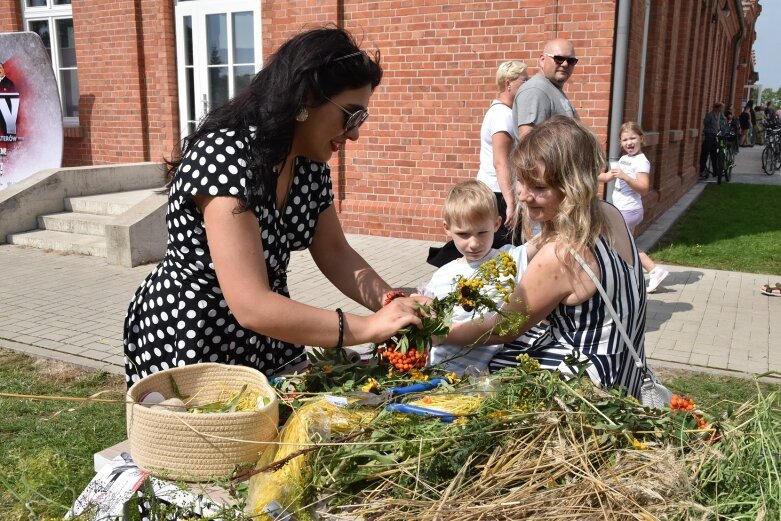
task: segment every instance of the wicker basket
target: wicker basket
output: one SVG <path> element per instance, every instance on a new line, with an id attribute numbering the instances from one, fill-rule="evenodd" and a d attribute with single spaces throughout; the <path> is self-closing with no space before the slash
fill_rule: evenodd
<path id="1" fill-rule="evenodd" d="M 263 374 L 252 368 L 211 363 L 201 363 L 161 371 L 145 377 L 131 386 L 127 394 L 127 429 L 132 456 L 137 465 L 154 475 L 167 479 L 200 482 L 229 477 L 238 465 L 256 463 L 260 451 L 277 437 L 278 431 L 278 402 L 274 391 Z M 174 397 L 171 376 L 182 395 L 196 396 L 190 406 L 218 401 L 220 393 L 226 390 L 237 392 L 244 384 L 270 399 L 269 405 L 255 411 L 220 413 L 202 413 L 178 412 L 163 408 L 152 408 L 138 403 L 147 393 L 157 391 L 167 398 Z"/>

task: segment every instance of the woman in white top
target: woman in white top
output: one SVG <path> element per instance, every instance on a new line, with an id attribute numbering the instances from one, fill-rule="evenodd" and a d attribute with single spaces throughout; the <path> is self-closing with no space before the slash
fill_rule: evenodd
<path id="1" fill-rule="evenodd" d="M 499 214 L 504 222 L 494 237 L 493 247 L 498 248 L 503 245 L 512 243 L 512 220 L 515 212 L 516 200 L 512 171 L 510 165 L 510 154 L 518 139 L 516 126 L 513 121 L 512 111 L 513 101 L 518 90 L 528 78 L 527 65 L 519 61 L 507 61 L 500 65 L 496 74 L 496 84 L 500 92 L 491 103 L 485 115 L 481 128 L 480 166 L 476 178 L 488 186 L 496 196 Z M 427 263 L 440 267 L 460 257 L 461 253 L 454 247 L 452 240 L 440 248 L 430 248 Z"/>
<path id="2" fill-rule="evenodd" d="M 496 239 L 503 242 L 494 245 L 510 244 L 512 236 L 512 222 L 515 212 L 516 198 L 514 194 L 513 177 L 510 165 L 510 153 L 518 139 L 516 126 L 513 121 L 512 108 L 516 93 L 523 83 L 528 80 L 527 66 L 523 62 L 515 61 L 508 61 L 501 64 L 497 71 L 496 82 L 500 92 L 491 103 L 484 117 L 481 129 L 481 140 L 480 163 L 477 179 L 485 183 L 496 195 L 500 215 L 503 220 L 503 226 L 496 235 Z"/>

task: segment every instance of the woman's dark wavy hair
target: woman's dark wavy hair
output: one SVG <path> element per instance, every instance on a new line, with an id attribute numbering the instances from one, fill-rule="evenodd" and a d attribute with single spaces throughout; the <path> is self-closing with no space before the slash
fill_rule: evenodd
<path id="1" fill-rule="evenodd" d="M 260 203 L 259 193 L 273 195 L 277 175 L 273 170 L 274 166 L 282 164 L 291 150 L 295 126 L 295 117 L 304 106 L 319 106 L 327 102 L 326 97 L 330 98 L 345 90 L 361 88 L 369 84 L 373 91 L 382 79 L 379 49 L 372 56 L 361 50 L 352 35 L 344 29 L 332 25 L 301 32 L 283 44 L 266 62 L 247 88 L 227 102 L 208 113 L 194 132 L 182 140 L 181 157 L 167 161 L 169 185 L 173 179 L 183 157 L 194 143 L 211 132 L 226 129 L 244 132 L 251 126 L 256 126 L 255 138 L 250 143 L 250 161 L 248 166 L 253 173 L 253 186 L 248 188 L 245 200 L 241 200 L 239 211 L 245 211 Z"/>

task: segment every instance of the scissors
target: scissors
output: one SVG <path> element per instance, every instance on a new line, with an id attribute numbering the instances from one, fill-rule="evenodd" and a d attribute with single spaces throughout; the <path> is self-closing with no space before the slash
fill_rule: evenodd
<path id="1" fill-rule="evenodd" d="M 446 377 L 441 377 L 406 386 L 396 387 L 387 389 L 379 394 L 365 393 L 367 392 L 357 393 L 349 393 L 353 396 L 358 396 L 362 397 L 351 405 L 366 406 L 375 406 L 391 402 L 401 396 L 408 394 L 428 391 L 437 387 L 442 383 L 449 384 L 452 382 Z"/>

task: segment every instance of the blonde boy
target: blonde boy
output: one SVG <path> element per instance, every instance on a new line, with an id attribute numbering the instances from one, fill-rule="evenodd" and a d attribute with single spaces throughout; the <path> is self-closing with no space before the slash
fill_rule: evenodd
<path id="1" fill-rule="evenodd" d="M 498 213 L 495 195 L 485 184 L 477 180 L 469 180 L 457 184 L 448 192 L 443 211 L 443 223 L 445 231 L 463 257 L 450 262 L 437 270 L 423 292 L 431 297 L 443 297 L 453 289 L 455 280 L 460 276 L 467 278 L 471 277 L 481 264 L 496 257 L 502 251 L 508 252 L 515 261 L 517 268 L 516 283 L 528 265 L 526 247 L 506 245 L 499 249 L 492 248 L 494 235 L 503 222 Z M 502 345 L 493 345 L 469 347 L 442 344 L 433 346 L 429 354 L 428 363 L 461 374 L 470 366 L 481 372 L 487 370 L 488 364 L 495 353 L 501 349 Z M 473 312 L 468 312 L 457 305 L 453 312 L 453 322 L 465 321 L 473 318 Z M 495 294 L 497 304 L 501 297 Z"/>

